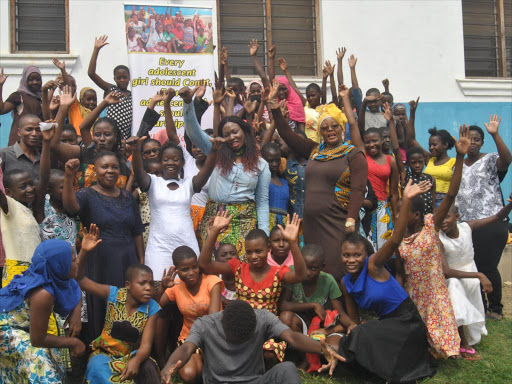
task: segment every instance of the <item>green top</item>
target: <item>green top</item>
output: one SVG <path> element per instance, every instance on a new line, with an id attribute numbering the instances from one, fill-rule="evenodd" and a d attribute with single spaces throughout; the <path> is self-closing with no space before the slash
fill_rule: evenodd
<path id="1" fill-rule="evenodd" d="M 292 301 L 300 303 L 317 303 L 324 305 L 330 300 L 339 298 L 342 294 L 336 281 L 332 275 L 324 272 L 320 272 L 317 283 L 317 287 L 313 295 L 308 298 L 304 292 L 302 283 L 296 283 L 291 286 L 292 292 Z"/>

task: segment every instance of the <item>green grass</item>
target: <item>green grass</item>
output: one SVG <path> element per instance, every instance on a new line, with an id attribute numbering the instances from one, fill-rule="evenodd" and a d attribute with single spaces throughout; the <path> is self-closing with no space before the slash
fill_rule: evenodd
<path id="1" fill-rule="evenodd" d="M 479 361 L 453 360 L 439 361 L 437 374 L 433 377 L 425 380 L 421 384 L 439 384 L 443 383 L 458 384 L 493 384 L 512 383 L 512 320 L 507 319 L 500 321 L 487 321 L 488 336 L 484 336 L 482 342 L 475 347 L 482 357 Z M 335 373 L 335 377 L 330 378 L 325 375 L 311 375 L 301 372 L 302 384 L 367 384 L 381 383 L 384 381 L 374 378 L 357 376 L 341 366 Z"/>

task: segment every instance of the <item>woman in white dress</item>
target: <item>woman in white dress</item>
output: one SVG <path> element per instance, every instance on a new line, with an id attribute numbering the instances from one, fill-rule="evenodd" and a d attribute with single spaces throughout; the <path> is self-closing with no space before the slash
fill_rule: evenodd
<path id="1" fill-rule="evenodd" d="M 186 179 L 179 178 L 185 162 L 182 147 L 170 142 L 162 148 L 163 178 L 148 173 L 144 170 L 140 148 L 144 138 L 133 137 L 126 141 L 132 148 L 133 157 L 132 164 L 137 182 L 142 191 L 148 193 L 151 212 L 151 218 L 148 241 L 145 254 L 145 264 L 152 268 L 156 280 L 163 275 L 164 270 L 172 266 L 172 254 L 175 248 L 185 245 L 190 247 L 199 255 L 199 249 L 190 214 L 190 207 L 193 194 L 199 192 L 208 180 L 215 166 L 218 145 L 223 142 L 222 138 L 212 139 L 212 150 L 209 154 L 202 169 L 194 177 Z"/>
<path id="2" fill-rule="evenodd" d="M 459 215 L 457 207 L 453 204 L 443 223 L 439 236 L 443 246 L 443 272 L 447 280 L 447 284 L 459 331 L 461 342 L 460 352 L 465 359 L 472 360 L 481 359 L 472 346 L 480 342 L 482 334 L 487 335 L 485 324 L 485 312 L 480 288 L 482 284 L 484 293 L 490 293 L 493 289 L 491 282 L 483 273 L 478 272 L 474 259 L 474 252 L 472 238 L 472 231 L 480 229 L 489 224 L 502 221 L 507 217 L 512 208 L 512 204 L 509 203 L 496 214 L 490 217 L 466 222 L 458 223 Z"/>

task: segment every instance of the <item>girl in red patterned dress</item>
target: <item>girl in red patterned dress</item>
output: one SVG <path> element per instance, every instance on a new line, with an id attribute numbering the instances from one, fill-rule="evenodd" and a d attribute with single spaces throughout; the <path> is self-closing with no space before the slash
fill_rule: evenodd
<path id="1" fill-rule="evenodd" d="M 412 202 L 408 226 L 405 237 L 399 247 L 400 256 L 403 263 L 405 275 L 405 289 L 415 304 L 428 330 L 428 340 L 430 344 L 432 354 L 437 358 L 442 359 L 460 354 L 460 338 L 455 317 L 442 268 L 441 252 L 441 243 L 439 237 L 439 230 L 455 199 L 461 182 L 464 157 L 470 145 L 468 128 L 464 125 L 460 129 L 460 135 L 459 140 L 456 144 L 457 155 L 453 175 L 448 192 L 442 201 L 438 209 L 432 214 L 423 215 L 424 201 L 420 196 L 415 197 Z"/>
<path id="2" fill-rule="evenodd" d="M 254 309 L 265 309 L 277 315 L 278 303 L 282 290 L 282 282 L 289 284 L 298 283 L 305 279 L 307 271 L 304 259 L 297 242 L 300 222 L 299 218 L 295 213 L 292 220 L 288 216 L 286 229 L 279 225 L 283 237 L 289 242 L 294 262 L 294 268 L 293 272 L 288 266 L 270 266 L 267 262 L 267 257 L 269 250 L 269 240 L 265 232 L 259 229 L 255 229 L 249 232 L 245 239 L 245 246 L 247 263 L 235 258 L 225 263 L 213 261 L 212 256 L 215 243 L 219 234 L 230 225 L 231 218 L 225 211 L 217 215 L 208 229 L 208 235 L 200 255 L 199 264 L 205 273 L 214 274 L 230 275 L 235 277 L 236 292 L 239 300 L 247 301 Z M 286 344 L 269 339 L 264 345 L 264 356 L 267 361 L 277 359 L 283 361 Z"/>

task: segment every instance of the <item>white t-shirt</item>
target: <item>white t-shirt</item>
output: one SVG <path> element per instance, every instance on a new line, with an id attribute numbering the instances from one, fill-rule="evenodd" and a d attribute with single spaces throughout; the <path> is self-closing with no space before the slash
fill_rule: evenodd
<path id="1" fill-rule="evenodd" d="M 178 247 L 184 245 L 188 246 L 193 249 L 197 256 L 199 253 L 199 249 L 190 214 L 190 206 L 193 193 L 193 187 L 191 178 L 183 180 L 166 180 L 160 177 L 153 175 L 149 175 L 151 179 L 151 184 L 147 193 L 149 200 L 151 213 L 151 217 L 148 241 L 145 254 L 145 264 L 153 270 L 155 280 L 160 280 L 164 270 L 173 265 L 172 258 L 173 251 Z M 172 183 L 179 184 L 179 188 L 175 190 L 171 190 L 166 186 Z"/>
<path id="2" fill-rule="evenodd" d="M 191 179 L 199 173 L 199 168 L 197 167 L 195 158 L 188 152 L 184 143 L 179 142 L 183 149 L 185 164 L 183 168 L 184 174 L 184 179 Z M 208 198 L 208 194 L 209 180 L 208 180 L 199 193 L 194 194 L 191 201 L 191 205 L 202 207 L 205 207 Z"/>

